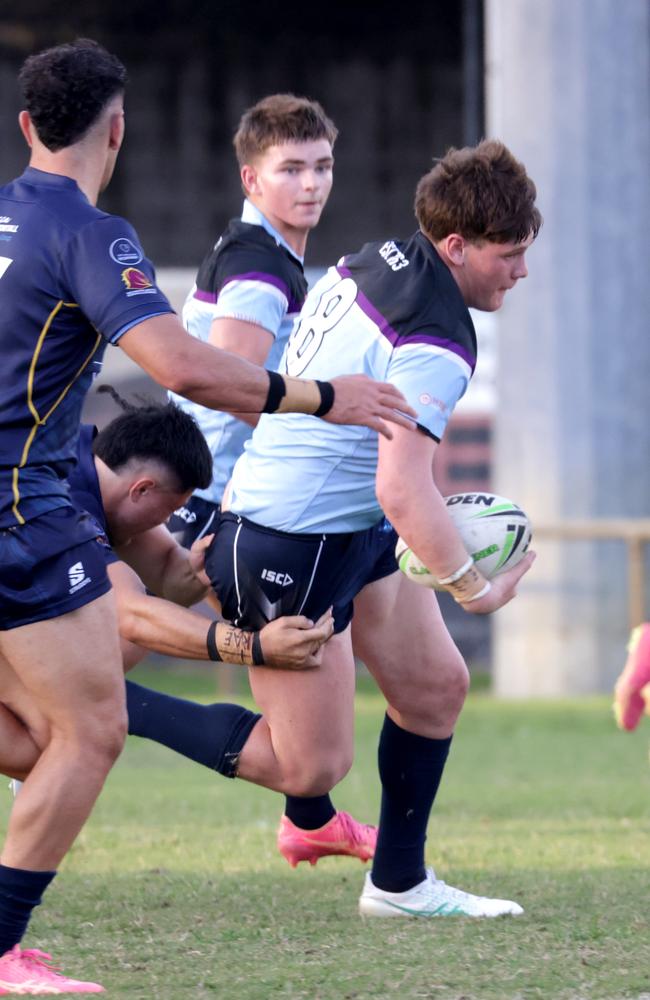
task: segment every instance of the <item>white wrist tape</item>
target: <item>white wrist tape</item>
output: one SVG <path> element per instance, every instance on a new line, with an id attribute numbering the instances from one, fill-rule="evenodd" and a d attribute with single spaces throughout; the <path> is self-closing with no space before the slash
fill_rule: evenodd
<path id="1" fill-rule="evenodd" d="M 440 585 L 444 586 L 455 583 L 457 581 L 469 571 L 473 565 L 473 560 L 471 556 L 469 556 L 466 562 L 455 572 L 446 578 L 442 578 L 437 581 Z"/>
<path id="2" fill-rule="evenodd" d="M 470 603 L 478 600 L 490 592 L 491 588 L 491 582 L 486 580 L 484 587 L 472 596 L 458 603 L 465 604 Z"/>

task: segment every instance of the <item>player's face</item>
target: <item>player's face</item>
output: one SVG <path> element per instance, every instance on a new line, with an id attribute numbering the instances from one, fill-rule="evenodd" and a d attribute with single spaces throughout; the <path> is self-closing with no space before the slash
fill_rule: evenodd
<path id="1" fill-rule="evenodd" d="M 111 537 L 114 543 L 119 544 L 133 537 L 160 525 L 165 524 L 173 512 L 186 504 L 193 491 L 179 492 L 154 479 L 143 478 L 132 485 L 128 496 L 112 518 L 109 525 Z"/>
<path id="2" fill-rule="evenodd" d="M 245 166 L 242 170 L 242 179 L 250 199 L 292 247 L 300 234 L 305 238 L 307 233 L 318 224 L 321 214 L 329 196 L 333 180 L 333 159 L 331 145 L 326 138 L 301 142 L 287 142 L 269 147 L 252 165 Z"/>
<path id="3" fill-rule="evenodd" d="M 503 303 L 506 292 L 513 288 L 519 279 L 526 277 L 528 273 L 524 255 L 534 238 L 530 237 L 522 243 L 496 243 L 485 241 L 465 244 L 462 272 L 462 291 L 467 305 L 477 309 L 490 312 L 499 309 Z"/>

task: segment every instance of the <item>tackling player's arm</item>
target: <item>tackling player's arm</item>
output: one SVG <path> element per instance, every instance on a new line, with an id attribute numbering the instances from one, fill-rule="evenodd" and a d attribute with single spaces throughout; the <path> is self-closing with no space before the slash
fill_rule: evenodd
<path id="1" fill-rule="evenodd" d="M 179 605 L 187 607 L 204 599 L 209 589 L 205 580 L 198 575 L 203 568 L 203 551 L 212 536 L 202 539 L 189 550 L 182 547 L 163 524 L 136 536 L 124 545 L 116 546 L 116 552 L 135 572 L 140 579 L 153 594 Z"/>
<path id="2" fill-rule="evenodd" d="M 119 339 L 119 346 L 159 384 L 206 407 L 226 410 L 238 416 L 248 412 L 299 412 L 318 415 L 332 423 L 365 425 L 388 437 L 393 433 L 386 422 L 411 429 L 412 423 L 404 414 L 416 415 L 400 391 L 390 384 L 377 382 L 364 376 L 340 376 L 327 383 L 318 383 L 269 372 L 241 358 L 191 337 L 174 314 L 164 313 L 146 319 L 127 330 Z"/>
<path id="3" fill-rule="evenodd" d="M 515 596 L 517 583 L 532 564 L 534 556 L 531 552 L 515 567 L 495 577 L 490 586 L 475 568 L 449 515 L 441 495 L 434 481 L 432 468 L 437 442 L 422 432 L 408 434 L 397 428 L 391 441 L 380 439 L 376 485 L 378 499 L 389 521 L 438 580 L 449 581 L 446 587 L 465 610 L 476 613 L 488 613 L 496 610 Z"/>
<path id="4" fill-rule="evenodd" d="M 108 571 L 117 601 L 120 635 L 127 647 L 150 650 L 178 658 L 202 660 L 212 659 L 249 665 L 259 662 L 270 667 L 301 669 L 318 666 L 321 661 L 320 647 L 332 634 L 333 625 L 331 611 L 326 612 L 314 625 L 302 616 L 278 619 L 266 626 L 257 634 L 238 629 L 228 623 L 212 622 L 202 615 L 146 593 L 145 587 L 132 568 L 122 561 L 109 564 Z M 134 663 L 134 657 L 129 656 L 129 663 Z"/>

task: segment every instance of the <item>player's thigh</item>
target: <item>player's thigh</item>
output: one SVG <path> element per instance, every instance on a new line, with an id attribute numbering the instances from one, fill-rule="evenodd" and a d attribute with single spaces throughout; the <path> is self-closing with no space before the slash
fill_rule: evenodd
<path id="1" fill-rule="evenodd" d="M 123 726 L 125 710 L 124 684 L 114 595 L 110 592 L 61 616 L 31 623 L 0 633 L 0 652 L 22 685 L 22 693 L 16 692 L 17 707 L 21 715 L 19 701 L 24 700 L 28 715 L 28 704 L 58 731 L 78 732 L 86 720 L 91 720 L 92 726 L 113 728 Z"/>
<path id="2" fill-rule="evenodd" d="M 399 572 L 367 585 L 356 598 L 352 634 L 354 649 L 376 680 L 388 702 L 399 711 L 425 715 L 438 711 L 438 702 L 443 698 L 462 703 L 467 688 L 468 678 L 466 666 L 445 625 L 435 594 L 432 590 L 414 585 Z"/>
<path id="3" fill-rule="evenodd" d="M 280 759 L 287 762 L 296 757 L 315 759 L 337 757 L 341 760 L 349 760 L 352 752 L 353 736 L 355 672 L 349 628 L 333 637 L 324 645 L 322 666 L 312 670 L 292 671 L 252 667 L 250 674 L 252 692 L 270 728 L 274 751 Z"/>
<path id="4" fill-rule="evenodd" d="M 34 703 L 22 682 L 7 659 L 0 654 L 0 703 L 29 733 L 32 740 L 42 749 L 46 746 L 49 741 L 50 731 L 48 721 Z"/>

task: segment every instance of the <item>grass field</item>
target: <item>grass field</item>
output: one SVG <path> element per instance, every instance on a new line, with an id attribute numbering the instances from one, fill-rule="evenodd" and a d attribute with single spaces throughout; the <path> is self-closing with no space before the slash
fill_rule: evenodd
<path id="1" fill-rule="evenodd" d="M 432 1000 L 608 1000 L 650 998 L 650 723 L 631 736 L 615 731 L 606 698 L 554 703 L 502 703 L 482 693 L 472 695 L 463 715 L 429 832 L 428 859 L 446 881 L 477 892 L 514 898 L 526 908 L 524 917 L 481 921 L 462 919 L 362 921 L 355 912 L 364 869 L 357 860 L 333 858 L 292 871 L 274 849 L 274 834 L 282 803 L 273 793 L 216 776 L 144 741 L 131 740 L 89 822 L 32 924 L 27 943 L 52 951 L 70 974 L 102 981 L 112 1000 L 160 1000 L 302 998 L 306 1000 L 370 1000 L 376 998 L 426 998 Z M 335 791 L 335 802 L 366 821 L 376 817 L 379 795 L 374 749 L 383 711 L 379 697 L 365 688 L 358 696 L 357 759 L 353 771 Z M 178 674 L 163 673 L 159 685 L 167 690 L 181 687 L 209 700 L 210 675 L 195 673 L 181 683 Z M 0 806 L 9 809 L 8 792 Z"/>

